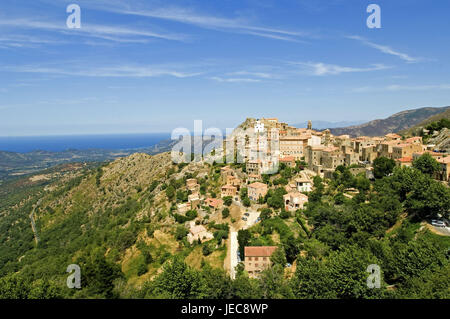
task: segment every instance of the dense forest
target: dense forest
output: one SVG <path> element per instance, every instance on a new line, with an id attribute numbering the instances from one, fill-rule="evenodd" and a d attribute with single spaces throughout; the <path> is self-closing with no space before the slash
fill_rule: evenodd
<path id="1" fill-rule="evenodd" d="M 265 182 L 275 186 L 260 203 L 268 205 L 261 213 L 261 222 L 246 230 L 239 230 L 238 237 L 241 252 L 244 246 L 277 245 L 278 249 L 271 257 L 273 266 L 263 272 L 258 279 L 250 279 L 240 263 L 235 280 L 231 280 L 221 265 L 213 260 L 223 261 L 229 225 L 211 222 L 207 226 L 214 231 L 214 239 L 204 243 L 187 243 L 184 223 L 197 217 L 195 209 L 182 216 L 175 213 L 174 204 L 184 201 L 187 195 L 181 187 L 188 176 L 175 178 L 185 165 L 165 164 L 168 169 L 162 174 L 136 184 L 121 172 L 117 174 L 129 188 L 116 190 L 112 187 L 120 184 L 119 178 L 109 174 L 109 165 L 84 169 L 68 179 L 56 181 L 53 189 L 44 191 L 52 183 L 48 182 L 20 187 L 10 184 L 2 185 L 0 227 L 0 298 L 450 298 L 450 238 L 431 232 L 423 221 L 439 215 L 448 217 L 450 208 L 450 189 L 432 178 L 437 163 L 431 156 L 423 155 L 410 167 L 395 167 L 391 160 L 382 158 L 374 163 L 376 180 L 370 181 L 363 175 L 353 175 L 348 167 L 339 166 L 330 181 L 314 177 L 314 189 L 309 195 L 307 207 L 294 213 L 285 211 L 282 202 L 285 181 L 302 168 L 302 164 L 293 169 L 282 166 L 277 176 L 265 177 Z M 69 289 L 66 285 L 68 264 L 79 264 L 82 270 L 81 289 Z M 202 192 L 213 191 L 221 165 L 209 165 L 209 175 L 199 180 Z M 381 268 L 381 288 L 367 287 L 367 267 L 373 263 Z M 36 212 L 39 217 L 36 222 L 41 238 L 36 245 L 28 214 L 41 197 L 43 201 Z M 193 266 L 188 263 L 189 255 L 198 250 L 202 254 L 201 264 Z M 127 162 L 125 169 L 131 171 L 139 164 Z M 141 216 L 140 212 L 153 209 L 155 214 Z M 115 191 L 120 195 L 115 203 L 112 196 Z M 227 206 L 222 218 L 230 218 Z M 155 209 L 166 203 L 170 204 L 167 209 Z M 167 233 L 165 243 L 161 239 L 163 230 Z M 354 195 L 348 196 L 347 189 L 354 189 Z M 296 265 L 288 271 L 285 264 Z M 244 190 L 240 197 L 247 199 Z"/>

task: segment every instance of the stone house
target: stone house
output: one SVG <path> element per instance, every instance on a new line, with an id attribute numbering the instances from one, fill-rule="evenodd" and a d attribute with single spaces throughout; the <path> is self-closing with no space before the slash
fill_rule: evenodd
<path id="1" fill-rule="evenodd" d="M 223 201 L 222 199 L 214 198 L 206 198 L 204 202 L 206 206 L 207 206 L 214 209 L 219 209 L 223 207 Z"/>
<path id="2" fill-rule="evenodd" d="M 413 158 L 411 157 L 403 157 L 401 158 L 395 159 L 396 165 L 399 166 L 405 166 L 410 167 L 412 166 Z"/>
<path id="3" fill-rule="evenodd" d="M 437 160 L 441 167 L 440 171 L 437 174 L 437 179 L 448 182 L 450 179 L 450 156 L 448 156 Z"/>
<path id="4" fill-rule="evenodd" d="M 399 144 L 392 147 L 392 156 L 393 160 L 406 157 L 412 157 L 413 153 L 419 152 L 423 151 L 423 146 L 420 144 Z"/>
<path id="5" fill-rule="evenodd" d="M 207 231 L 205 227 L 202 225 L 195 225 L 195 222 L 191 222 L 190 227 L 189 234 L 188 232 L 187 238 L 190 244 L 191 244 L 195 241 L 201 240 L 199 241 L 203 242 L 209 240 L 213 238 L 214 238 L 213 234 Z"/>
<path id="6" fill-rule="evenodd" d="M 268 188 L 266 184 L 259 182 L 255 182 L 253 183 L 248 185 L 248 196 L 250 200 L 257 201 L 260 197 L 264 197 L 267 194 Z"/>
<path id="7" fill-rule="evenodd" d="M 244 248 L 244 257 L 245 255 L 244 262 L 245 270 L 249 275 L 249 277 L 254 278 L 258 276 L 263 270 L 269 268 L 271 265 L 270 256 L 276 251 L 278 247 L 276 246 L 262 246 L 248 247 L 248 246 Z"/>
<path id="8" fill-rule="evenodd" d="M 237 188 L 235 186 L 229 185 L 225 185 L 221 187 L 221 196 L 222 198 L 228 196 L 235 197 L 237 193 Z"/>
<path id="9" fill-rule="evenodd" d="M 308 202 L 308 196 L 297 191 L 293 191 L 295 192 L 290 192 L 287 194 L 283 195 L 283 199 L 285 204 L 285 210 L 290 211 L 295 211 L 299 209 L 303 209 L 306 202 Z"/>
<path id="10" fill-rule="evenodd" d="M 308 192 L 312 191 L 312 182 L 310 178 L 304 172 L 300 172 L 300 177 L 296 178 L 295 181 L 297 189 L 300 192 Z"/>

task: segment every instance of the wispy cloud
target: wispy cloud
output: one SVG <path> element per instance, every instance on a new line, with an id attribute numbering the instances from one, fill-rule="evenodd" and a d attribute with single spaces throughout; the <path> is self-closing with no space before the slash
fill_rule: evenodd
<path id="1" fill-rule="evenodd" d="M 218 82 L 238 83 L 254 83 L 261 82 L 261 80 L 260 79 L 248 78 L 232 78 L 216 77 L 212 77 L 209 79 L 211 79 Z"/>
<path id="2" fill-rule="evenodd" d="M 26 65 L 28 66 L 8 67 L 0 68 L 5 71 L 24 73 L 36 73 L 69 76 L 96 77 L 118 77 L 141 78 L 145 78 L 165 76 L 170 76 L 178 78 L 184 78 L 193 77 L 201 74 L 201 72 L 189 72 L 177 70 L 175 67 L 171 67 L 164 65 L 160 66 L 156 65 L 152 66 L 124 65 L 101 67 L 88 67 L 88 66 L 68 68 L 52 67 L 33 65 Z"/>
<path id="3" fill-rule="evenodd" d="M 393 92 L 400 91 L 417 91 L 440 90 L 450 90 L 450 84 L 443 84 L 421 85 L 399 85 L 396 84 L 392 85 L 381 87 L 366 86 L 353 89 L 352 91 L 357 93 L 376 92 L 384 92 L 389 91 Z"/>
<path id="4" fill-rule="evenodd" d="M 67 35 L 87 37 L 98 38 L 109 41 L 127 43 L 133 42 L 137 43 L 148 42 L 148 38 L 180 41 L 184 41 L 188 39 L 186 35 L 152 31 L 141 28 L 139 29 L 130 27 L 101 25 L 86 23 L 84 23 L 80 29 L 68 29 L 65 24 L 61 23 L 37 21 L 38 20 L 26 19 L 21 18 L 19 19 L 0 19 L 0 26 L 6 28 L 12 28 L 16 31 L 19 29 L 25 29 L 40 30 L 61 33 Z M 17 43 L 19 44 L 27 42 L 22 40 L 26 40 L 26 36 L 18 37 L 15 41 L 10 41 L 10 43 Z M 50 40 L 47 40 L 34 37 L 34 43 L 49 43 Z"/>
<path id="5" fill-rule="evenodd" d="M 33 36 L 24 35 L 18 34 L 12 35 L 0 35 L 0 43 L 5 47 L 17 48 L 30 47 L 35 47 L 39 45 L 43 45 L 62 44 L 66 41 L 45 38 L 41 38 Z"/>
<path id="6" fill-rule="evenodd" d="M 232 76 L 249 76 L 256 77 L 264 79 L 272 79 L 276 77 L 274 74 L 263 72 L 259 72 L 241 71 L 235 71 L 237 72 L 233 72 L 227 73 L 227 75 Z"/>
<path id="7" fill-rule="evenodd" d="M 177 7 L 155 8 L 134 8 L 128 3 L 116 3 L 116 6 L 104 6 L 103 9 L 109 11 L 125 15 L 132 15 L 157 19 L 161 19 L 179 23 L 192 25 L 203 28 L 226 32 L 241 33 L 262 37 L 285 41 L 302 42 L 301 38 L 313 36 L 309 32 L 288 30 L 274 27 L 264 27 L 255 25 L 251 23 L 246 19 L 241 17 L 237 18 L 231 18 L 219 17 L 209 14 L 202 14 L 190 9 Z"/>
<path id="8" fill-rule="evenodd" d="M 405 53 L 400 52 L 395 50 L 388 46 L 384 45 L 382 45 L 371 42 L 364 38 L 359 36 L 353 35 L 351 36 L 347 36 L 347 38 L 359 41 L 364 44 L 368 46 L 376 49 L 383 53 L 399 57 L 401 59 L 409 63 L 414 63 L 418 62 L 423 59 L 421 58 L 413 57 Z"/>
<path id="9" fill-rule="evenodd" d="M 390 68 L 390 67 L 383 64 L 374 64 L 368 67 L 363 68 L 359 67 L 352 67 L 336 65 L 331 64 L 327 64 L 320 62 L 291 62 L 291 64 L 302 66 L 309 74 L 317 76 L 332 75 L 337 75 L 343 73 L 366 72 L 382 70 Z"/>

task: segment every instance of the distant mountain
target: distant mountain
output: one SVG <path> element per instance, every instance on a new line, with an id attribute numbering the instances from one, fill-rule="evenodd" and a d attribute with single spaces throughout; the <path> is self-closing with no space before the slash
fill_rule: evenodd
<path id="1" fill-rule="evenodd" d="M 450 109 L 450 106 L 437 108 L 433 107 L 427 107 L 399 112 L 385 119 L 378 119 L 359 125 L 337 128 L 330 128 L 331 133 L 335 135 L 342 135 L 347 134 L 354 137 L 357 136 L 381 136 L 390 133 L 406 130 L 432 117 L 445 112 Z"/>
<path id="2" fill-rule="evenodd" d="M 444 118 L 450 119 L 450 107 L 445 110 L 445 111 L 438 114 L 432 116 L 426 119 L 418 124 L 413 126 L 413 127 L 407 129 L 400 132 L 402 134 L 411 135 L 414 133 L 418 134 L 420 130 L 429 124 L 433 122 L 436 122 Z"/>
<path id="3" fill-rule="evenodd" d="M 318 121 L 314 120 L 313 119 L 312 124 L 313 129 L 320 130 L 322 130 L 328 128 L 334 128 L 350 126 L 358 125 L 363 123 L 366 122 L 362 120 L 358 121 L 345 121 L 335 122 L 316 120 Z M 306 128 L 308 123 L 308 121 L 291 125 L 298 128 Z"/>

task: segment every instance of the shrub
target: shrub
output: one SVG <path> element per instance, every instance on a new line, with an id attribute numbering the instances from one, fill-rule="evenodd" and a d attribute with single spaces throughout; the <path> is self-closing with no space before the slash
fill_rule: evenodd
<path id="1" fill-rule="evenodd" d="M 230 206 L 232 203 L 232 197 L 230 196 L 227 196 L 223 197 L 224 204 L 227 206 Z"/>
<path id="2" fill-rule="evenodd" d="M 224 208 L 222 211 L 222 217 L 225 218 L 229 217 L 230 213 L 229 209 L 228 208 Z"/>

